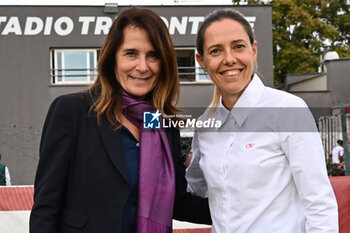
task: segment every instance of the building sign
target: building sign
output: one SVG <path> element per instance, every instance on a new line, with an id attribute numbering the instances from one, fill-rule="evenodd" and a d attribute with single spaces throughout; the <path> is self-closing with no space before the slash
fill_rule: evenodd
<path id="1" fill-rule="evenodd" d="M 87 35 L 91 33 L 94 35 L 106 35 L 113 22 L 113 18 L 106 16 L 78 16 L 77 22 L 68 16 L 64 16 L 56 18 L 51 16 L 45 17 L 29 16 L 22 19 L 17 16 L 12 16 L 8 17 L 4 16 L 0 16 L 0 36 L 15 35 L 23 35 L 27 36 L 42 35 L 50 35 L 55 34 L 59 36 L 69 36 L 75 29 L 82 35 Z M 167 26 L 171 35 L 179 34 L 180 35 L 185 35 L 187 34 L 196 35 L 200 24 L 204 21 L 204 16 L 186 16 L 178 17 L 172 16 L 167 18 L 163 16 L 161 17 Z M 256 16 L 245 17 L 254 28 Z"/>

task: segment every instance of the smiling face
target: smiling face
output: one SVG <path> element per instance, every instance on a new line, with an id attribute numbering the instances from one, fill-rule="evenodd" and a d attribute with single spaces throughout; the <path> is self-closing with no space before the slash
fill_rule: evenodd
<path id="1" fill-rule="evenodd" d="M 219 89 L 222 96 L 223 103 L 226 108 L 231 109 L 250 82 L 254 68 L 254 63 L 257 57 L 257 43 L 255 40 L 252 46 L 247 33 L 239 22 L 225 18 L 214 22 L 205 30 L 204 36 L 203 55 L 197 54 L 196 55 L 197 60 L 201 66 L 210 76 Z"/>
<path id="2" fill-rule="evenodd" d="M 159 76 L 161 64 L 156 52 L 153 47 L 145 30 L 134 26 L 126 26 L 123 32 L 123 42 L 117 51 L 115 57 L 116 61 L 115 74 L 119 83 L 125 91 L 139 99 L 143 99 L 148 93 L 152 91 Z"/>

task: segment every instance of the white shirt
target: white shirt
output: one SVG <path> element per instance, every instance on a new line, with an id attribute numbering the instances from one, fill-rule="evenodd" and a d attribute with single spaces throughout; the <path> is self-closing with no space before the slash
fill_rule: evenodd
<path id="1" fill-rule="evenodd" d="M 344 153 L 344 148 L 342 146 L 339 145 L 335 146 L 332 150 L 332 163 L 334 164 L 338 164 L 340 163 L 339 156 L 341 156 L 342 157 Z"/>
<path id="2" fill-rule="evenodd" d="M 225 123 L 217 130 L 202 130 L 196 129 L 192 144 L 193 154 L 193 160 L 186 173 L 189 191 L 203 197 L 208 197 L 213 224 L 211 233 L 338 233 L 338 214 L 336 200 L 327 174 L 322 144 L 312 116 L 305 103 L 299 98 L 288 93 L 265 87 L 256 74 L 231 111 L 229 111 L 221 104 L 211 116 L 207 112 L 201 115 L 201 119 L 210 117 Z"/>
<path id="3" fill-rule="evenodd" d="M 4 173 L 4 175 L 3 173 L 5 180 L 5 184 L 3 185 L 7 186 L 11 186 L 11 180 L 9 170 L 7 166 L 5 164 L 4 167 L 5 165 Z"/>
<path id="4" fill-rule="evenodd" d="M 7 166 L 5 168 L 5 174 L 6 186 L 11 186 L 11 180 L 9 170 Z"/>

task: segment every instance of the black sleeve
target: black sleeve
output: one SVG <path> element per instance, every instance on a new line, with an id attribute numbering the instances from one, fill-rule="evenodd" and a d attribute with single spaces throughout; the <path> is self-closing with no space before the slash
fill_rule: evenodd
<path id="1" fill-rule="evenodd" d="M 180 151 L 180 135 L 178 130 L 173 130 L 172 135 L 172 143 L 173 145 L 172 150 L 175 170 L 176 176 L 176 188 L 174 209 L 173 214 L 173 218 L 177 220 L 205 224 L 210 224 L 212 223 L 209 209 L 208 200 L 207 198 L 202 198 L 198 196 L 193 195 L 186 191 L 187 187 L 187 182 L 185 178 L 185 167 Z"/>
<path id="2" fill-rule="evenodd" d="M 72 140 L 72 123 L 68 103 L 63 98 L 59 97 L 51 105 L 47 115 L 43 129 L 40 145 L 39 158 L 39 162 L 36 174 L 34 188 L 34 204 L 31 212 L 30 221 L 30 233 L 56 233 L 57 224 L 61 209 L 61 204 L 63 199 L 66 182 L 69 170 L 69 164 Z"/>

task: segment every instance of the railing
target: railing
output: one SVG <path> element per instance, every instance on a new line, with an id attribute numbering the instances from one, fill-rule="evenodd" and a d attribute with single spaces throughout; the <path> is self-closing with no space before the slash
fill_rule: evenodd
<path id="1" fill-rule="evenodd" d="M 178 67 L 178 72 L 180 79 L 180 81 L 187 82 L 195 82 L 196 80 L 196 68 L 194 67 Z"/>
<path id="2" fill-rule="evenodd" d="M 350 175 L 350 163 L 348 141 L 347 119 L 350 115 L 345 113 L 344 107 L 340 107 L 341 112 L 338 114 L 330 116 L 323 116 L 319 118 L 317 123 L 320 134 L 324 148 L 326 160 L 331 155 L 333 147 L 337 145 L 337 140 L 343 140 L 344 152 L 343 158 L 346 165 L 344 167 L 345 175 Z"/>
<path id="3" fill-rule="evenodd" d="M 92 69 L 50 69 L 51 84 L 88 84 L 92 83 L 96 80 L 98 73 L 97 69 L 96 68 Z M 181 82 L 197 82 L 197 80 L 204 80 L 199 78 L 199 77 L 205 74 L 202 70 L 197 67 L 178 67 L 178 71 Z"/>
<path id="4" fill-rule="evenodd" d="M 318 127 L 322 141 L 324 148 L 325 154 L 326 159 L 330 153 L 331 155 L 333 147 L 337 144 L 337 140 L 342 139 L 342 138 L 341 117 L 339 113 L 338 115 L 330 116 L 323 116 L 319 118 L 318 123 Z"/>
<path id="5" fill-rule="evenodd" d="M 92 83 L 96 80 L 97 76 L 97 69 L 51 69 L 50 72 L 51 80 L 52 84 L 85 84 Z"/>

